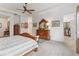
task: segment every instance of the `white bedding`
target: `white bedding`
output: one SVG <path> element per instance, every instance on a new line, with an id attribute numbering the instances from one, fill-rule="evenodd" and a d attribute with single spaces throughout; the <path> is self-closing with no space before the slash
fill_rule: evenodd
<path id="1" fill-rule="evenodd" d="M 15 56 L 19 55 L 23 55 L 23 54 L 28 52 L 32 50 L 33 49 L 38 47 L 37 42 L 30 38 L 25 37 L 21 36 L 17 36 L 19 35 L 15 36 L 8 37 L 2 38 L 0 38 L 0 56 L 6 56 L 6 55 L 10 56 L 11 54 L 11 56 L 15 55 Z"/>

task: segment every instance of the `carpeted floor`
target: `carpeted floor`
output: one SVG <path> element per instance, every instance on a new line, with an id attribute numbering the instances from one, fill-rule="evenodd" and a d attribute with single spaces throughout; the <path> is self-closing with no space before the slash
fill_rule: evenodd
<path id="1" fill-rule="evenodd" d="M 29 56 L 75 56 L 75 53 L 70 49 L 63 43 L 61 42 L 56 42 L 51 40 L 49 41 L 45 41 L 39 42 L 39 47 L 37 52 L 32 52 L 27 55 Z"/>

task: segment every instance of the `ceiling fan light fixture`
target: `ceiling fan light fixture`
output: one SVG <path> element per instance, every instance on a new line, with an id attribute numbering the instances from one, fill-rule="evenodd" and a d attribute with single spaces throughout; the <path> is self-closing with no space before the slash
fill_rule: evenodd
<path id="1" fill-rule="evenodd" d="M 33 9 L 27 9 L 27 4 L 26 2 L 24 6 L 23 4 L 23 10 L 21 9 L 16 9 L 19 10 L 24 11 L 21 13 L 29 12 L 27 13 L 32 14 L 32 11 L 36 11 Z"/>

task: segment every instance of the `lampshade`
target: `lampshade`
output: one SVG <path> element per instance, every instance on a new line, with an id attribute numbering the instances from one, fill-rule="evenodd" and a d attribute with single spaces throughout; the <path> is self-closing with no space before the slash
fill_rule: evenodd
<path id="1" fill-rule="evenodd" d="M 46 23 L 47 27 L 49 24 L 50 23 Z"/>

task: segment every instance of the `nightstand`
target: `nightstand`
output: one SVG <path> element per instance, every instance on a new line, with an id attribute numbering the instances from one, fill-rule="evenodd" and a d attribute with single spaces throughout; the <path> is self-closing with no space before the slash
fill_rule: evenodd
<path id="1" fill-rule="evenodd" d="M 4 31 L 4 36 L 9 36 L 9 31 Z"/>

